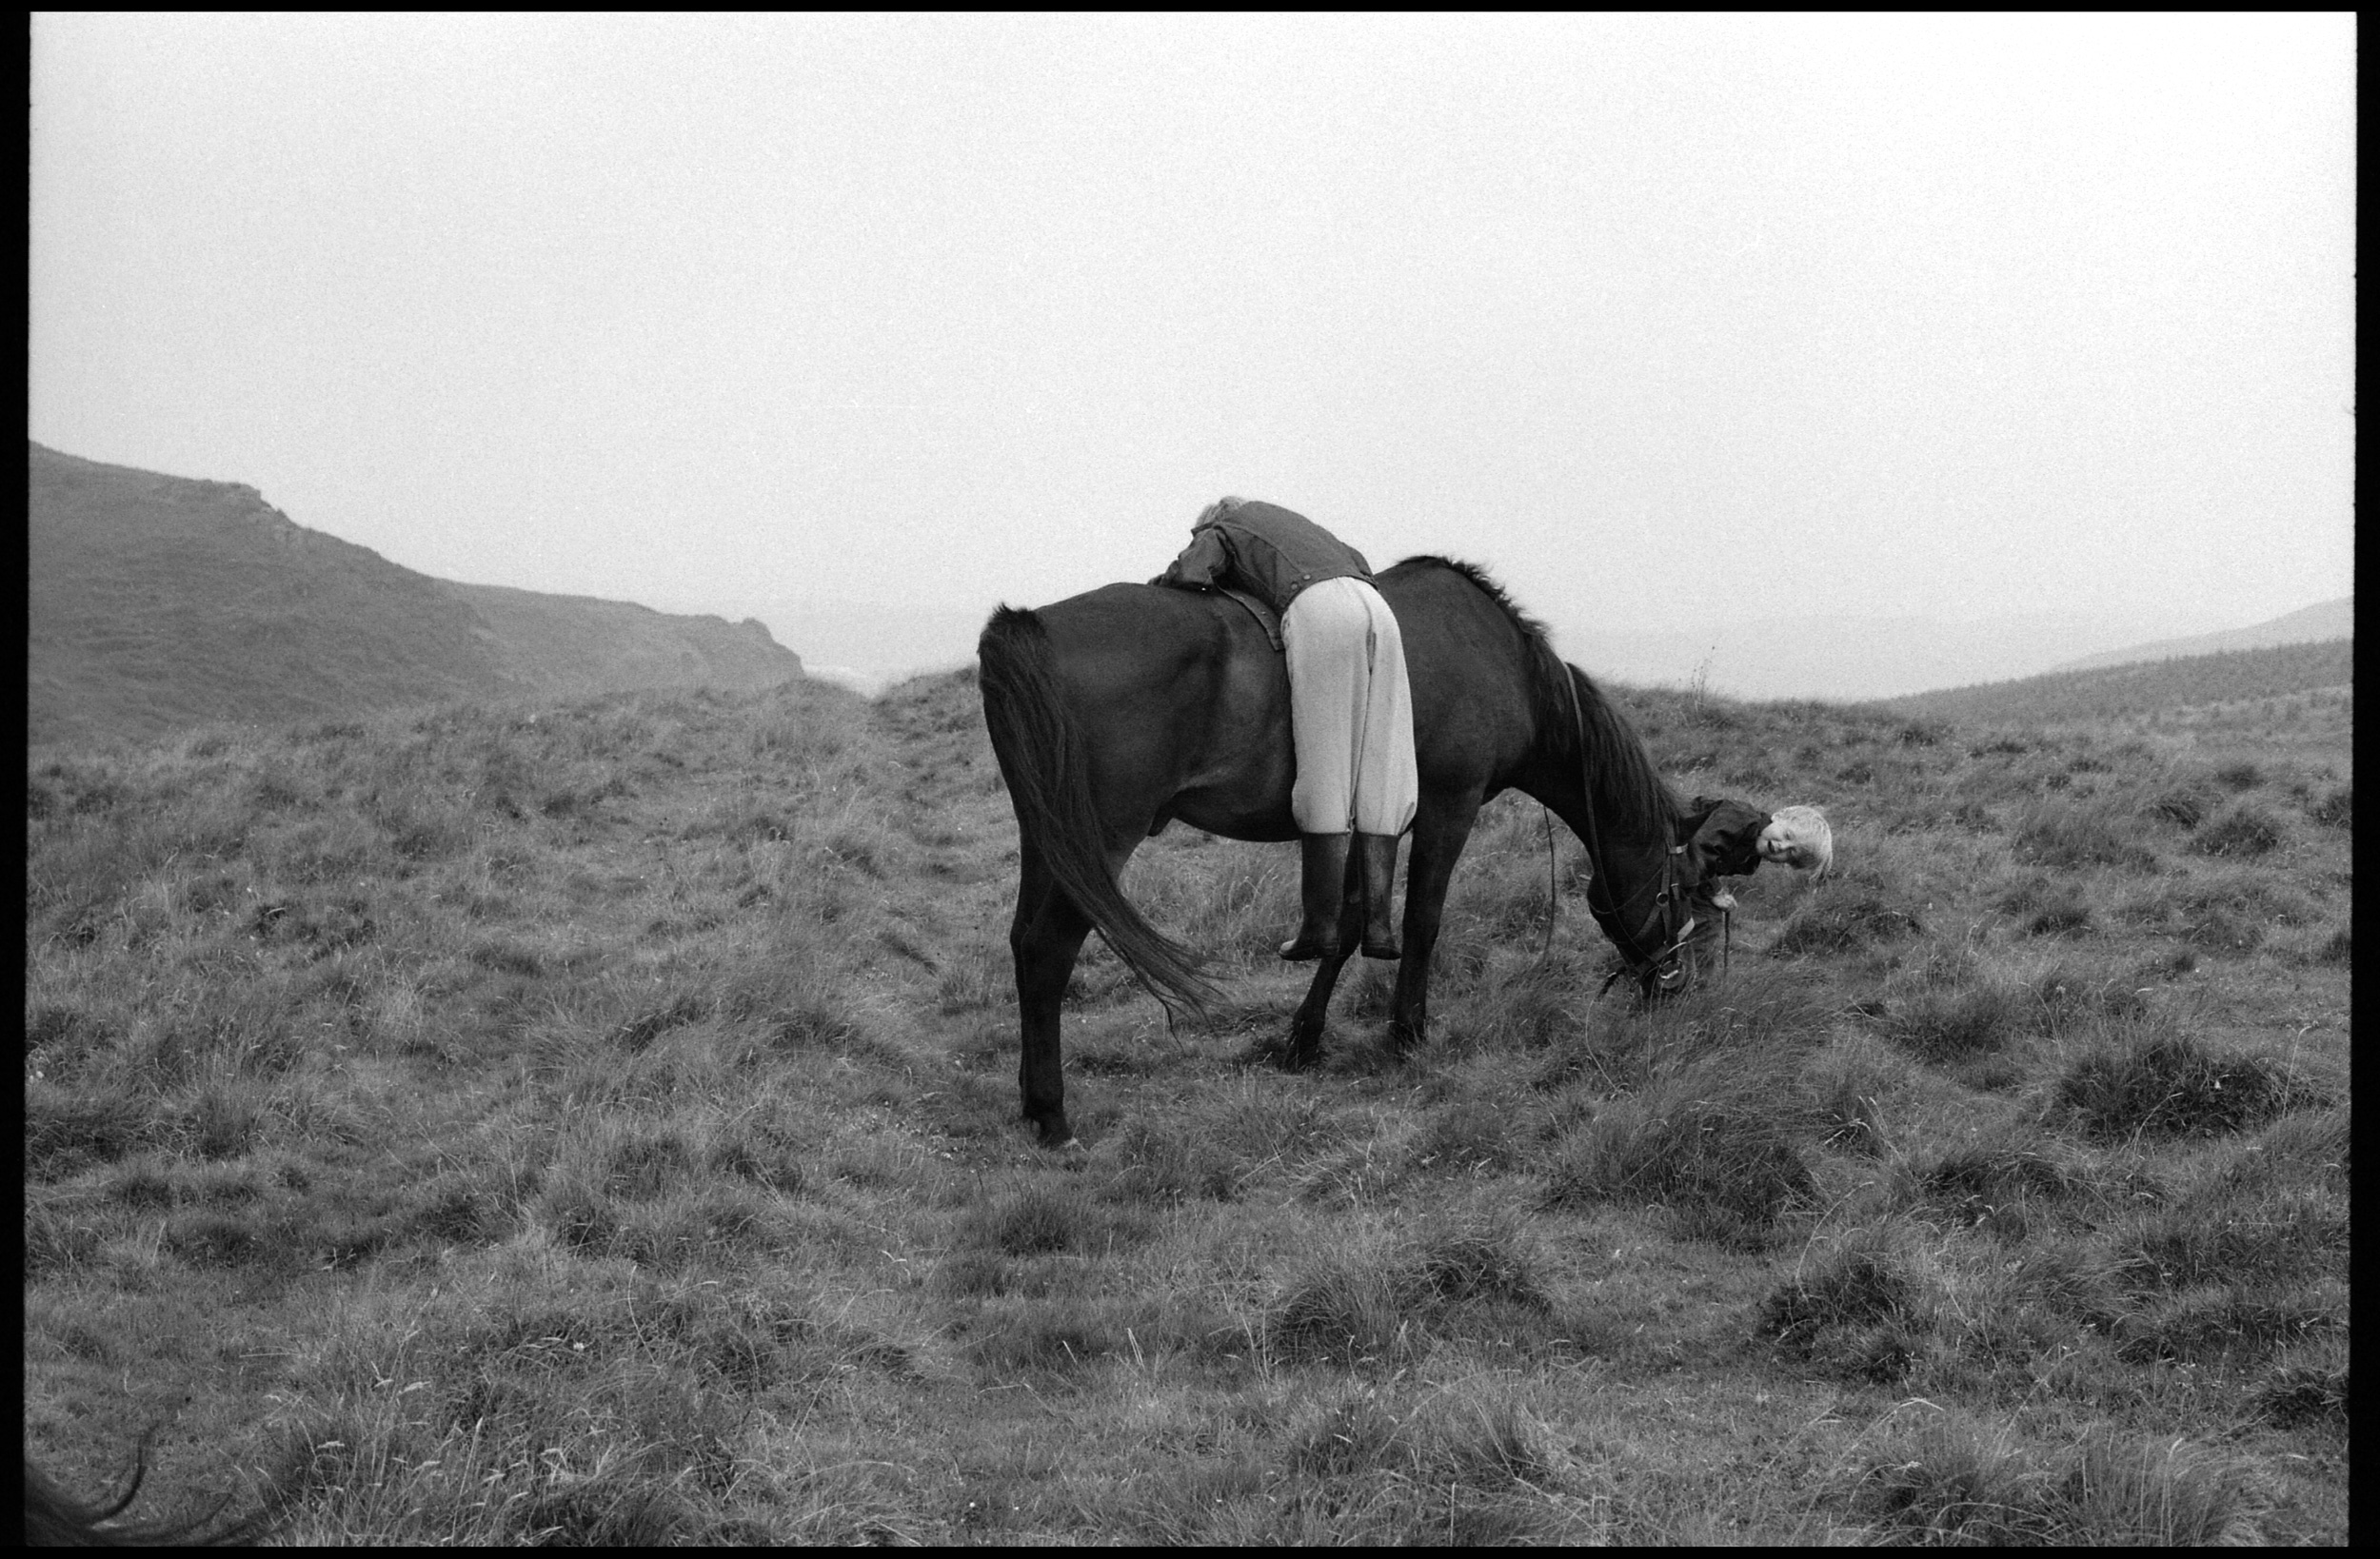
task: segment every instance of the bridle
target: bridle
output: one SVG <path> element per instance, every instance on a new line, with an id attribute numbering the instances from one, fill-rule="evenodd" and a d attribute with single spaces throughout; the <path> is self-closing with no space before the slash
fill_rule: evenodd
<path id="1" fill-rule="evenodd" d="M 1620 952 L 1624 965 L 1608 976 L 1597 995 L 1606 994 L 1622 974 L 1634 975 L 1646 997 L 1683 991 L 1693 973 L 1684 954 L 1699 921 L 1686 910 L 1678 879 L 1679 863 L 1687 845 L 1674 840 L 1666 845 L 1657 880 L 1649 880 L 1626 898 L 1599 912 L 1595 905 L 1595 888 L 1608 858 L 1600 839 L 1587 755 L 1588 749 L 1576 679 L 1569 665 L 1560 666 L 1572 706 L 1581 784 L 1581 806 L 1586 818 L 1591 872 L 1587 889 L 1589 907 Z M 1656 889 L 1653 913 L 1659 919 L 1660 950 L 1649 957 L 1639 957 L 1633 950 L 1634 938 L 1624 934 L 1626 913 L 1647 891 Z M 1723 925 L 1732 935 L 1732 917 L 1721 908 Z"/>

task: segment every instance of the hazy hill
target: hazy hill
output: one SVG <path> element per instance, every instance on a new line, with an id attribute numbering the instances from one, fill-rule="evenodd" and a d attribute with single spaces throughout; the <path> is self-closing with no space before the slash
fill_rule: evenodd
<path id="1" fill-rule="evenodd" d="M 2319 603 L 2261 623 L 2229 631 L 2150 642 L 2085 657 L 2052 668 L 2058 671 L 2073 671 L 2142 661 L 2151 661 L 2313 641 L 2350 640 L 2353 638 L 2353 597 Z"/>
<path id="2" fill-rule="evenodd" d="M 1567 628 L 1557 614 L 1557 644 L 1568 658 L 1605 678 L 1642 684 L 1690 685 L 1699 680 L 1712 691 L 1745 699 L 1876 700 L 2045 672 L 2073 658 L 2119 643 L 2198 626 L 2185 618 L 2161 622 L 2111 620 L 2103 615 L 2063 611 L 2016 614 L 1962 622 L 1923 617 L 1872 618 L 1836 617 L 1735 621 L 1717 613 L 1691 627 L 1654 633 L 1626 633 Z"/>
<path id="3" fill-rule="evenodd" d="M 1897 711 L 1956 720 L 2102 721 L 2352 688 L 2352 641 L 2331 640 L 2059 672 L 2026 679 L 1930 692 L 1890 701 L 1888 706 Z"/>
<path id="4" fill-rule="evenodd" d="M 835 681 L 870 695 L 906 676 L 952 669 L 973 661 L 978 638 L 995 603 L 989 596 L 978 604 L 957 607 L 902 602 L 774 596 L 664 601 L 658 603 L 674 610 L 713 612 L 739 619 L 750 617 L 766 624 L 778 641 L 800 653 L 808 676 Z"/>
<path id="5" fill-rule="evenodd" d="M 29 736 L 34 742 L 111 736 L 145 738 L 208 720 L 282 720 L 435 700 L 530 693 L 571 695 L 644 687 L 762 688 L 803 675 L 800 661 L 757 623 L 665 615 L 632 604 L 442 582 L 392 563 L 368 549 L 297 524 L 246 484 L 175 477 L 93 462 L 29 444 Z"/>

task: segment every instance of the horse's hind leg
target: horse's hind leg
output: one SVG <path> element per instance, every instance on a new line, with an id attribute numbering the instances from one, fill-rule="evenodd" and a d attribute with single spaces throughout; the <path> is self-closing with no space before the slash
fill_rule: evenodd
<path id="1" fill-rule="evenodd" d="M 1293 1017 L 1288 1043 L 1281 1061 L 1285 1071 L 1303 1071 L 1319 1059 L 1328 1006 L 1339 975 L 1360 941 L 1364 906 L 1359 862 L 1350 855 L 1339 919 L 1337 951 L 1319 961 L 1310 988 Z"/>
<path id="2" fill-rule="evenodd" d="M 1021 850 L 1020 896 L 1010 936 L 1018 993 L 1021 1033 L 1020 1080 L 1023 1116 L 1036 1127 L 1042 1146 L 1061 1147 L 1072 1144 L 1075 1135 L 1065 1116 L 1059 1015 L 1064 991 L 1091 922 L 1058 887 L 1037 851 L 1028 844 Z"/>

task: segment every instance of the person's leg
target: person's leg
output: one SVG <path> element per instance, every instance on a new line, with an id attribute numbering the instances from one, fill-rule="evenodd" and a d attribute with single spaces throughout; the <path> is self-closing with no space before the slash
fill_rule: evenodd
<path id="1" fill-rule="evenodd" d="M 1367 611 L 1369 648 L 1359 705 L 1352 800 L 1356 848 L 1366 905 L 1362 947 L 1366 957 L 1396 959 L 1401 951 L 1392 906 L 1398 840 L 1412 822 L 1418 798 L 1410 691 L 1398 627 L 1393 612 L 1373 587 L 1358 583 Z"/>
<path id="2" fill-rule="evenodd" d="M 1300 592 L 1281 620 L 1292 701 L 1292 731 L 1296 760 L 1291 807 L 1301 836 L 1301 925 L 1297 936 L 1280 949 L 1283 958 L 1302 961 L 1337 952 L 1339 918 L 1349 853 L 1358 713 L 1368 615 L 1351 581 L 1327 581 Z"/>

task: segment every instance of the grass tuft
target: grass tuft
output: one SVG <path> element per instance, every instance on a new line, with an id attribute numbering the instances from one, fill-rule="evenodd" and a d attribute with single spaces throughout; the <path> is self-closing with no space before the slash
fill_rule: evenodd
<path id="1" fill-rule="evenodd" d="M 113 1162 L 146 1147 L 159 1135 L 152 1113 L 136 1095 L 69 1091 L 39 1077 L 28 1078 L 25 1095 L 25 1164 L 28 1178 L 52 1180 L 68 1177 L 93 1163 Z"/>
<path id="2" fill-rule="evenodd" d="M 2211 1135 L 2235 1132 L 2306 1098 L 2305 1091 L 2272 1064 L 2256 1057 L 2211 1052 L 2186 1035 L 2160 1033 L 2096 1049 L 2072 1065 L 2057 1082 L 2056 1104 L 2089 1135 L 2101 1140 L 2120 1140 L 2135 1136 Z"/>
<path id="3" fill-rule="evenodd" d="M 1359 1255 L 1324 1258 L 1292 1283 L 1266 1313 L 1262 1336 L 1269 1354 L 1284 1362 L 1334 1364 L 1343 1368 L 1398 1368 L 1414 1362 L 1428 1347 L 1422 1324 L 1425 1294 L 1406 1277 L 1401 1267 Z"/>
<path id="4" fill-rule="evenodd" d="M 1617 1100 L 1555 1145 L 1547 1204 L 1565 1206 L 1605 1201 L 1662 1207 L 1689 1235 L 1733 1241 L 1758 1241 L 1789 1202 L 1813 1191 L 1813 1177 L 1795 1143 L 1807 1125 L 1805 1107 L 1755 1068 L 1729 1063 L 1741 1057 L 1727 1057 L 1656 1079 L 1633 1097 Z"/>
<path id="5" fill-rule="evenodd" d="M 2180 1439 L 2136 1439 L 2101 1431 L 2065 1449 L 2045 1450 L 2023 1444 L 2010 1431 L 1988 1432 L 1962 1416 L 1946 1415 L 1925 1425 L 1894 1452 L 1872 1463 L 1861 1487 L 1861 1502 L 1897 1540 L 1942 1544 L 2200 1544 L 2251 1538 L 2253 1531 L 2249 1486 L 2232 1466 Z"/>
<path id="6" fill-rule="evenodd" d="M 1837 892 L 1815 894 L 1794 914 L 1770 948 L 1772 952 L 1789 955 L 1839 956 L 1922 933 L 1923 925 L 1914 914 L 1890 902 L 1874 889 L 1847 887 Z"/>
<path id="7" fill-rule="evenodd" d="M 2288 1429 L 2318 1423 L 2346 1428 L 2350 1382 L 2349 1367 L 2344 1361 L 2337 1363 L 2291 1363 L 2276 1367 L 2255 1391 L 2257 1409 L 2271 1422 Z"/>
<path id="8" fill-rule="evenodd" d="M 2019 1030 L 2025 1005 L 2018 994 L 1994 982 L 1959 989 L 1919 991 L 1887 1015 L 1882 1023 L 1883 1033 L 1917 1058 L 1937 1065 L 1956 1063 L 2003 1049 Z"/>
<path id="9" fill-rule="evenodd" d="M 2286 837 L 2281 819 L 2264 808 L 2243 800 L 2200 830 L 2192 841 L 2191 849 L 2207 856 L 2228 858 L 2253 858 L 2263 856 L 2284 844 Z"/>
<path id="10" fill-rule="evenodd" d="M 2104 865 L 2132 871 L 2148 871 L 2156 865 L 2156 854 L 2132 835 L 2121 811 L 2105 799 L 2073 800 L 2051 799 L 2033 802 L 2019 820 L 2013 842 L 2017 858 L 2066 871 Z"/>
<path id="11" fill-rule="evenodd" d="M 2163 1359 L 2192 1364 L 2224 1363 L 2246 1357 L 2260 1358 L 2346 1324 L 2344 1298 L 2324 1285 L 2278 1290 L 2255 1286 L 2206 1285 L 2161 1297 L 2142 1312 L 2124 1317 L 2118 1329 L 2120 1357 L 2136 1365 Z"/>
<path id="12" fill-rule="evenodd" d="M 1762 1300 L 1755 1323 L 1756 1333 L 1772 1338 L 1792 1356 L 1848 1378 L 1882 1383 L 1896 1380 L 1908 1372 L 1927 1324 L 1916 1309 L 1922 1295 L 1890 1233 L 1876 1227 L 1849 1231 L 1816 1254 L 1806 1256 L 1795 1274 Z"/>

